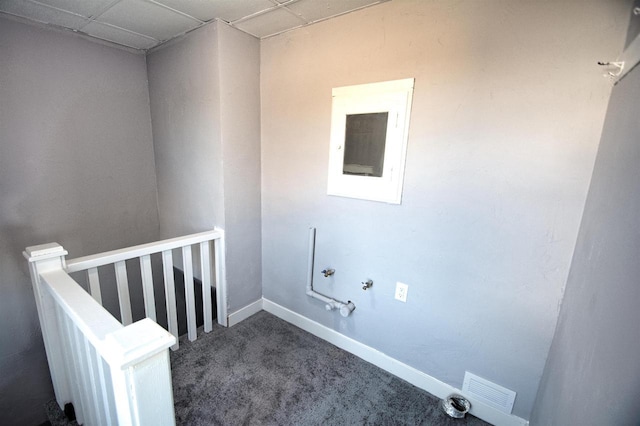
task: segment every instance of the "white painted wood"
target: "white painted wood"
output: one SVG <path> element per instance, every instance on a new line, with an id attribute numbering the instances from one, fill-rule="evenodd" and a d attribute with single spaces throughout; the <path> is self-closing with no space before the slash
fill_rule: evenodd
<path id="1" fill-rule="evenodd" d="M 123 370 L 112 369 L 112 380 L 116 402 L 117 424 L 127 426 L 131 425 L 142 426 L 148 425 L 171 426 L 175 425 L 175 419 L 168 352 L 164 351 L 144 360 L 134 367 L 127 368 Z"/>
<path id="2" fill-rule="evenodd" d="M 453 393 L 463 394 L 472 404 L 470 413 L 477 417 L 497 426 L 527 426 L 529 422 L 515 415 L 507 414 L 485 404 L 480 401 L 445 383 L 393 358 L 375 349 L 361 343 L 275 303 L 267 299 L 263 299 L 263 309 L 294 325 L 331 343 L 338 347 L 351 353 L 426 391 L 439 398 L 444 398 Z"/>
<path id="3" fill-rule="evenodd" d="M 104 338 L 109 333 L 122 328 L 122 324 L 103 308 L 66 273 L 62 270 L 54 270 L 40 274 L 43 285 L 43 289 L 50 294 L 58 307 L 79 329 L 89 340 L 94 347 L 100 349 Z"/>
<path id="4" fill-rule="evenodd" d="M 64 270 L 64 263 L 59 255 L 57 259 L 49 250 L 44 254 L 49 257 L 40 261 L 31 259 L 37 249 L 24 252 L 33 264 L 34 284 L 38 298 L 39 312 L 47 321 L 42 331 L 55 330 L 57 338 L 54 346 L 61 355 L 54 374 L 64 378 L 67 388 L 64 398 L 56 396 L 58 402 L 62 407 L 67 402 L 73 402 L 78 422 L 83 424 L 175 425 L 168 354 L 168 347 L 175 343 L 177 339 L 148 318 L 125 327 L 112 316 L 90 295 L 79 286 Z M 123 260 L 121 265 L 116 265 L 116 276 L 120 275 L 119 285 L 126 285 L 126 268 Z M 120 416 L 123 411 L 118 405 L 121 399 L 126 399 L 126 415 Z"/>
<path id="5" fill-rule="evenodd" d="M 129 326 L 111 333 L 105 337 L 106 346 L 109 350 L 105 359 L 110 365 L 118 421 L 118 425 L 175 425 L 168 348 L 175 342 L 176 338 L 149 319 L 146 318 Z"/>
<path id="6" fill-rule="evenodd" d="M 75 327 L 73 327 L 74 350 L 77 356 L 78 362 L 79 373 L 85 419 L 85 424 L 97 424 L 96 411 L 97 404 L 93 397 L 93 391 L 90 380 L 89 367 L 84 346 L 84 337 L 80 331 Z"/>
<path id="7" fill-rule="evenodd" d="M 64 355 L 64 368 L 65 374 L 69 383 L 69 394 L 67 399 L 62 402 L 57 402 L 62 409 L 67 402 L 80 401 L 77 386 L 77 381 L 75 367 L 73 360 L 71 342 L 69 332 L 69 324 L 71 321 L 60 305 L 56 304 L 56 319 L 60 333 L 60 338 L 58 341 L 58 346 Z"/>
<path id="8" fill-rule="evenodd" d="M 211 270 L 210 241 L 200 243 L 200 256 L 202 284 L 203 300 L 204 331 L 208 333 L 212 330 L 212 306 L 211 289 L 212 285 L 211 280 L 212 277 Z"/>
<path id="9" fill-rule="evenodd" d="M 192 253 L 191 246 L 182 247 L 182 253 L 184 273 L 184 279 L 185 293 L 187 317 L 187 323 L 188 337 L 190 341 L 196 340 L 197 336 L 196 314 L 195 309 L 195 297 L 193 283 L 193 272 Z"/>
<path id="10" fill-rule="evenodd" d="M 225 237 L 224 239 L 225 231 L 216 227 L 215 231 L 219 234 L 219 238 L 214 240 L 216 279 L 216 292 L 217 314 L 217 323 L 226 327 L 228 324 L 227 292 L 226 269 L 226 262 L 225 258 L 226 250 Z"/>
<path id="11" fill-rule="evenodd" d="M 332 195 L 398 204 L 401 200 L 408 142 L 408 134 L 414 83 L 414 78 L 334 88 L 331 92 L 333 97 L 330 142 L 329 168 L 327 194 Z M 378 177 L 344 174 L 345 133 L 347 116 L 357 114 L 375 113 L 388 112 L 382 176 Z M 361 164 L 352 166 L 356 168 L 362 168 Z"/>
<path id="12" fill-rule="evenodd" d="M 127 273 L 125 261 L 119 261 L 114 264 L 115 269 L 119 304 L 122 324 L 126 326 L 132 323 L 132 315 L 131 310 L 129 290 Z"/>
<path id="13" fill-rule="evenodd" d="M 95 373 L 98 384 L 98 388 L 99 401 L 101 405 L 101 414 L 102 424 L 109 424 L 107 425 L 115 424 L 115 418 L 112 412 L 112 405 L 110 402 L 109 392 L 113 391 L 109 386 L 110 377 L 108 377 L 105 371 L 105 364 L 103 359 L 94 347 L 90 346 L 92 349 L 93 357 L 93 364 L 95 367 Z"/>
<path id="14" fill-rule="evenodd" d="M 27 248 L 24 255 L 30 260 L 35 294 L 38 302 L 45 342 L 57 333 L 56 343 L 52 347 L 50 364 L 60 364 L 52 369 L 52 379 L 58 374 L 61 380 L 54 380 L 57 401 L 62 407 L 67 402 L 73 402 L 79 422 L 86 424 L 174 424 L 170 371 L 167 348 L 172 345 L 177 349 L 177 315 L 173 269 L 172 248 L 182 248 L 187 300 L 189 340 L 195 340 L 197 333 L 195 318 L 195 296 L 193 286 L 193 264 L 191 244 L 200 244 L 204 296 L 203 309 L 206 319 L 205 330 L 212 330 L 211 269 L 210 240 L 215 240 L 217 299 L 220 324 L 227 325 L 226 288 L 224 231 L 216 229 L 208 232 L 83 258 L 70 261 L 68 271 L 87 270 L 90 294 L 84 291 L 65 271 L 64 249 L 56 244 Z M 139 256 L 147 319 L 133 324 L 125 260 Z M 151 320 L 156 320 L 154 289 L 150 253 L 162 252 L 167 306 L 169 334 Z M 102 298 L 97 267 L 114 263 L 122 325 L 101 307 Z M 257 305 L 253 304 L 233 316 L 238 322 L 241 317 L 255 312 Z M 54 333 L 44 333 L 48 326 Z"/>
<path id="15" fill-rule="evenodd" d="M 87 273 L 89 284 L 90 294 L 98 303 L 102 304 L 101 290 L 99 281 L 98 268 L 88 268 Z"/>
<path id="16" fill-rule="evenodd" d="M 220 228 L 213 229 L 215 230 L 160 241 L 131 247 L 73 259 L 67 261 L 66 265 L 66 269 L 68 273 L 80 271 L 95 267 L 112 264 L 121 261 L 139 257 L 168 250 L 175 249 L 194 244 L 198 244 L 204 241 L 214 240 L 221 237 Z"/>
<path id="17" fill-rule="evenodd" d="M 142 282 L 144 302 L 146 316 L 156 322 L 156 317 L 155 300 L 152 271 L 150 255 L 145 255 L 140 257 L 140 263 Z"/>
<path id="18" fill-rule="evenodd" d="M 86 419 L 85 414 L 86 396 L 82 382 L 82 377 L 81 368 L 75 337 L 76 328 L 72 320 L 64 313 L 67 339 L 68 350 L 66 352 L 66 356 L 70 358 L 69 370 L 73 393 L 73 402 L 75 414 L 79 424 L 84 424 Z"/>
<path id="19" fill-rule="evenodd" d="M 71 349 L 67 352 L 74 389 L 73 401 L 82 423 L 93 425 L 96 415 L 90 410 L 97 405 L 89 398 L 92 392 L 87 371 L 88 360 L 81 358 L 83 348 L 79 339 L 86 337 L 88 345 L 90 342 L 109 364 L 112 391 L 116 393 L 113 398 L 113 407 L 117 406 L 119 400 L 123 398 L 127 399 L 127 410 L 136 412 L 128 419 L 118 417 L 118 424 L 173 424 L 173 401 L 169 407 L 156 407 L 157 411 L 171 417 L 157 423 L 153 414 L 145 414 L 154 421 L 146 423 L 138 407 L 167 403 L 166 392 L 171 393 L 170 376 L 168 365 L 167 348 L 175 343 L 175 338 L 151 320 L 144 319 L 126 327 L 122 326 L 63 271 L 46 272 L 42 277 L 46 289 L 58 303 L 61 318 L 66 318 L 66 345 Z M 130 395 L 137 390 L 126 385 L 125 389 L 113 387 L 113 378 L 125 370 L 132 370 L 134 375 L 139 364 L 164 352 L 167 360 L 166 368 L 155 369 L 159 376 L 156 381 L 169 382 L 168 388 L 156 390 L 147 394 Z M 157 395 L 164 395 L 160 400 Z M 160 360 L 160 366 L 165 361 Z M 104 387 L 108 387 L 106 381 Z"/>
<path id="20" fill-rule="evenodd" d="M 176 339 L 176 343 L 170 348 L 175 351 L 179 348 L 179 331 L 177 321 L 177 307 L 175 293 L 175 286 L 173 268 L 173 259 L 172 250 L 167 250 L 162 252 L 163 266 L 163 271 L 165 290 L 165 296 L 167 315 L 168 330 Z"/>
<path id="21" fill-rule="evenodd" d="M 104 420 L 105 416 L 102 405 L 102 401 L 103 397 L 100 386 L 97 366 L 95 360 L 95 356 L 93 348 L 86 337 L 82 334 L 82 341 L 85 353 L 84 357 L 87 368 L 89 386 L 91 393 L 93 417 L 95 418 L 95 424 L 104 424 Z"/>
<path id="22" fill-rule="evenodd" d="M 51 298 L 43 289 L 39 273 L 47 270 L 58 269 L 64 266 L 64 256 L 68 253 L 64 248 L 56 243 L 27 247 L 22 255 L 29 261 L 29 270 L 40 324 L 51 377 L 57 402 L 62 406 L 71 399 L 70 385 L 66 373 L 64 353 L 58 342 L 62 338 L 54 302 Z"/>
<path id="23" fill-rule="evenodd" d="M 255 314 L 263 310 L 263 300 L 262 298 L 244 307 L 229 314 L 228 319 L 228 326 L 231 327 L 237 324 Z"/>

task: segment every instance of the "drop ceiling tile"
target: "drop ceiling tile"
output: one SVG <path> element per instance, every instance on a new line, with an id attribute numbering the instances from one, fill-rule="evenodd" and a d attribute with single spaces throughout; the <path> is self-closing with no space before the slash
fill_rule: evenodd
<path id="1" fill-rule="evenodd" d="M 80 27 L 86 22 L 85 18 L 72 14 L 59 11 L 39 4 L 26 1 L 4 0 L 0 0 L 0 10 L 5 12 L 35 21 L 67 28 L 76 29 Z"/>
<path id="2" fill-rule="evenodd" d="M 94 37 L 137 49 L 148 49 L 160 43 L 156 40 L 128 32 L 118 28 L 113 27 L 94 21 L 84 27 L 82 31 Z"/>
<path id="3" fill-rule="evenodd" d="M 303 25 L 304 22 L 292 14 L 281 8 L 278 8 L 271 11 L 235 24 L 234 26 L 259 38 L 265 37 L 271 35 L 290 29 Z"/>
<path id="4" fill-rule="evenodd" d="M 214 1 L 192 0 L 155 0 L 158 2 L 204 21 L 208 21 L 215 18 L 219 18 L 228 22 L 234 21 L 246 16 L 274 7 L 274 4 L 268 0 L 218 0 Z"/>
<path id="5" fill-rule="evenodd" d="M 356 9 L 366 6 L 378 3 L 380 0 L 301 0 L 297 2 L 289 5 L 288 4 L 287 8 L 304 18 L 307 22 L 311 22 L 320 20 L 335 16 Z"/>
<path id="6" fill-rule="evenodd" d="M 109 5 L 115 1 L 113 0 L 37 0 L 38 2 L 67 11 L 87 17 L 91 17 L 100 12 Z"/>
<path id="7" fill-rule="evenodd" d="M 199 26 L 199 22 L 155 4 L 141 0 L 124 0 L 108 10 L 97 19 L 98 21 L 114 25 L 141 34 L 149 36 L 158 40 L 167 40 L 175 36 Z"/>

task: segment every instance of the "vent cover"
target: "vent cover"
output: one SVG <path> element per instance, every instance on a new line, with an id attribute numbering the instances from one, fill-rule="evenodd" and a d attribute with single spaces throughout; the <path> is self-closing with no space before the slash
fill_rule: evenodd
<path id="1" fill-rule="evenodd" d="M 464 394 L 477 399 L 505 413 L 511 414 L 516 395 L 516 392 L 510 390 L 489 381 L 466 371 L 465 374 L 462 390 Z"/>

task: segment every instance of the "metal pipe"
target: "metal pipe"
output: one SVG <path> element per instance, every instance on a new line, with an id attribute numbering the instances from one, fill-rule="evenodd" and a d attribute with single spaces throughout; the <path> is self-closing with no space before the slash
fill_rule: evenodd
<path id="1" fill-rule="evenodd" d="M 313 275 L 315 252 L 315 246 L 316 228 L 310 228 L 309 233 L 308 262 L 308 269 L 306 289 L 306 293 L 307 295 L 325 303 L 325 309 L 329 311 L 335 309 L 339 309 L 342 316 L 348 317 L 355 308 L 355 305 L 351 302 L 345 303 L 335 300 L 313 290 Z"/>

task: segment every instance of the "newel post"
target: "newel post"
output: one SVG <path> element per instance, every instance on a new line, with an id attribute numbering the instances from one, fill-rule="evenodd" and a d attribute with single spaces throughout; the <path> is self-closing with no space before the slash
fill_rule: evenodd
<path id="1" fill-rule="evenodd" d="M 110 367 L 114 398 L 119 426 L 135 425 L 175 426 L 175 418 L 169 354 L 168 348 L 176 343 L 176 338 L 149 318 L 146 318 L 109 334 L 105 338 L 103 356 Z"/>
<path id="2" fill-rule="evenodd" d="M 31 279 L 46 353 L 56 399 L 60 407 L 71 401 L 71 397 L 69 383 L 61 345 L 61 335 L 54 302 L 48 291 L 43 288 L 40 273 L 64 269 L 65 263 L 65 257 L 68 253 L 63 247 L 56 243 L 27 247 L 22 255 L 28 260 Z"/>

